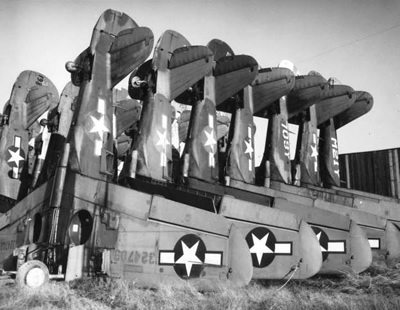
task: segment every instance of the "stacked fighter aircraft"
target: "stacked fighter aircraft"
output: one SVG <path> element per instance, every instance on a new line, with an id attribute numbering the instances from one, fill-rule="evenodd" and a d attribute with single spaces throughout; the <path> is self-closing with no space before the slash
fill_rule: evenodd
<path id="1" fill-rule="evenodd" d="M 126 14 L 107 9 L 94 27 L 90 45 L 75 60 L 65 65 L 71 76 L 60 97 L 52 82 L 42 74 L 31 71 L 23 71 L 15 82 L 10 99 L 5 107 L 0 128 L 0 267 L 5 275 L 16 276 L 18 283 L 32 287 L 40 286 L 51 278 L 62 278 L 68 281 L 86 276 L 108 276 L 134 280 L 142 286 L 157 286 L 161 282 L 188 281 L 201 290 L 212 289 L 223 282 L 244 286 L 252 279 L 304 279 L 320 273 L 362 272 L 370 266 L 372 259 L 383 260 L 390 266 L 400 260 L 400 216 L 395 203 L 382 201 L 377 203 L 361 204 L 368 196 L 362 192 L 346 191 L 340 189 L 336 130 L 369 111 L 373 101 L 371 95 L 325 79 L 315 72 L 302 76 L 283 66 L 260 69 L 255 59 L 248 55 L 238 55 L 223 41 L 214 38 L 206 45 L 191 45 L 185 37 L 172 30 L 165 31 L 154 46 L 153 34 L 149 28 L 139 26 Z M 269 120 L 263 160 L 258 168 L 254 163 L 254 115 Z M 295 160 L 290 161 L 289 123 L 298 124 L 299 132 Z M 113 88 L 130 73 L 128 93 Z M 172 105 L 173 100 L 189 108 L 177 118 Z M 48 118 L 38 123 L 39 117 L 48 110 Z M 182 150 L 177 149 L 173 139 L 185 145 Z"/>

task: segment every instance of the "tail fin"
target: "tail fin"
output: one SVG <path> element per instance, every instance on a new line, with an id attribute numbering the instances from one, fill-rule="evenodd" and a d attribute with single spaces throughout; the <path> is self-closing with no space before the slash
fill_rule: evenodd
<path id="1" fill-rule="evenodd" d="M 249 100 L 241 99 L 243 102 L 243 107 L 237 107 L 233 114 L 233 115 L 228 143 L 228 153 L 226 167 L 226 175 L 231 179 L 252 184 L 254 183 L 255 179 L 254 145 L 255 126 L 253 120 L 253 114 L 252 105 L 249 104 Z M 250 91 L 249 86 L 244 89 L 244 97 L 249 96 Z"/>
<path id="2" fill-rule="evenodd" d="M 0 142 L 0 195 L 16 201 L 22 199 L 27 193 L 29 183 L 28 152 L 30 136 L 30 129 L 38 118 L 48 109 L 58 104 L 58 91 L 50 80 L 42 74 L 32 71 L 23 71 L 19 76 L 13 87 L 7 111 L 7 123 L 3 125 L 2 136 Z"/>
<path id="3" fill-rule="evenodd" d="M 340 187 L 339 155 L 338 142 L 335 127 L 334 129 L 333 119 L 330 119 L 326 122 L 320 126 L 320 133 L 319 148 L 320 158 L 319 156 L 321 171 L 321 181 L 323 182 L 323 186 L 328 188 L 332 186 Z"/>
<path id="4" fill-rule="evenodd" d="M 320 185 L 319 158 L 318 147 L 319 141 L 317 128 L 316 123 L 316 118 L 315 105 L 313 105 L 308 108 L 308 114 L 307 119 L 305 119 L 300 123 L 297 143 L 296 150 L 296 154 L 295 161 L 300 167 L 301 180 L 301 184 L 308 184 L 318 186 Z"/>
<path id="5" fill-rule="evenodd" d="M 111 178 L 114 174 L 115 167 L 113 143 L 114 138 L 113 131 L 113 114 L 112 87 L 147 58 L 151 51 L 153 42 L 153 36 L 150 29 L 137 27 L 136 23 L 128 16 L 108 9 L 99 19 L 94 29 L 91 42 L 89 48 L 76 59 L 81 62 L 68 67 L 76 71 L 72 73 L 72 79 L 77 76 L 80 81 L 80 89 L 74 119 L 75 124 L 71 131 L 71 136 L 70 140 L 71 146 L 70 165 L 73 170 L 84 175 L 103 180 Z"/>
<path id="6" fill-rule="evenodd" d="M 283 182 L 287 184 L 291 184 L 291 172 L 290 149 L 288 118 L 286 96 L 283 96 L 270 106 L 267 113 L 268 113 L 269 117 L 266 142 L 265 146 L 264 155 L 261 161 L 260 167 L 258 168 L 257 175 L 258 182 L 265 186 L 269 186 L 270 181 L 274 181 Z"/>
<path id="7" fill-rule="evenodd" d="M 204 99 L 197 101 L 193 108 L 189 128 L 188 140 L 185 147 L 185 167 L 189 167 L 183 175 L 214 183 L 219 180 L 219 169 L 217 137 L 216 133 L 217 127 L 216 118 L 216 106 L 222 103 L 222 110 L 231 112 L 230 100 L 225 100 L 238 92 L 253 81 L 257 72 L 257 62 L 250 56 L 241 55 L 235 56 L 224 57 L 217 61 L 212 75 L 204 77 Z"/>

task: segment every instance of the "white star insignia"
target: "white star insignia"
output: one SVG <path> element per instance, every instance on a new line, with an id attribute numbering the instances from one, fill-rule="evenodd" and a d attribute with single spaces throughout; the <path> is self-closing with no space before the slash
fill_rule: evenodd
<path id="1" fill-rule="evenodd" d="M 261 261 L 264 254 L 267 253 L 273 253 L 273 251 L 267 246 L 266 245 L 269 235 L 269 233 L 259 240 L 254 234 L 252 234 L 253 244 L 252 248 L 250 248 L 250 253 L 256 254 L 259 265 L 261 265 Z"/>
<path id="2" fill-rule="evenodd" d="M 202 264 L 202 262 L 196 255 L 197 250 L 199 243 L 199 241 L 190 248 L 182 241 L 181 241 L 183 253 L 183 255 L 174 263 L 179 264 L 184 264 L 186 268 L 187 275 L 190 276 L 192 267 L 194 264 L 199 265 L 197 264 Z"/>
<path id="3" fill-rule="evenodd" d="M 16 165 L 19 166 L 19 162 L 22 161 L 24 161 L 24 159 L 20 154 L 20 149 L 18 148 L 15 152 L 9 149 L 10 150 L 8 150 L 11 156 L 10 159 L 6 162 L 15 162 Z"/>
<path id="4" fill-rule="evenodd" d="M 251 145 L 251 142 L 249 141 L 244 140 L 244 141 L 246 145 L 246 147 L 245 154 L 249 154 L 250 158 L 252 158 L 252 154 L 254 151 L 254 150 Z"/>
<path id="5" fill-rule="evenodd" d="M 317 146 L 315 144 L 314 146 L 310 145 L 310 146 L 312 150 L 311 158 L 312 157 L 313 157 L 317 158 L 318 154 Z"/>
<path id="6" fill-rule="evenodd" d="M 95 132 L 99 133 L 99 134 L 102 139 L 104 131 L 105 132 L 109 132 L 109 129 L 105 126 L 104 121 L 104 115 L 103 115 L 98 119 L 94 118 L 96 117 L 90 116 L 92 120 L 94 125 L 90 131 L 90 133 L 94 133 Z"/>
<path id="7" fill-rule="evenodd" d="M 167 138 L 167 131 L 164 131 L 164 133 L 160 133 L 157 129 L 157 133 L 159 137 L 159 140 L 156 145 L 158 146 L 160 145 L 164 148 L 162 149 L 166 149 L 166 146 L 170 144 L 170 143 Z"/>
<path id="8" fill-rule="evenodd" d="M 204 128 L 205 135 L 206 133 L 207 140 L 204 145 L 206 148 L 206 146 L 210 146 L 212 150 L 213 153 L 214 151 L 214 145 L 217 143 L 214 137 L 214 132 L 212 128 L 210 133 L 208 133 Z"/>

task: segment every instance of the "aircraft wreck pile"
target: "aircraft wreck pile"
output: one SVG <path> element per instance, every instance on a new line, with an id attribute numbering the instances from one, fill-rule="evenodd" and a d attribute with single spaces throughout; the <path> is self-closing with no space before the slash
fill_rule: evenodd
<path id="1" fill-rule="evenodd" d="M 247 55 L 238 55 L 223 41 L 214 38 L 206 45 L 191 45 L 185 37 L 172 30 L 165 31 L 155 45 L 152 30 L 139 26 L 126 14 L 107 9 L 100 17 L 94 28 L 90 44 L 74 61 L 65 64 L 72 78 L 60 95 L 53 84 L 45 75 L 32 71 L 24 71 L 18 76 L 1 118 L 0 133 L 0 265 L 3 275 L 15 276 L 18 283 L 36 288 L 54 277 L 68 281 L 87 276 L 107 276 L 135 280 L 138 284 L 151 287 L 165 281 L 189 281 L 200 290 L 211 290 L 222 281 L 243 287 L 253 279 L 306 279 L 318 273 L 331 274 L 352 271 L 358 273 L 368 269 L 373 259 L 383 260 L 391 267 L 400 260 L 399 202 L 389 198 L 340 188 L 337 130 L 370 110 L 374 101 L 370 94 L 326 79 L 316 72 L 298 76 L 284 61 L 277 67 L 259 69 L 256 59 Z M 264 118 L 268 125 L 264 155 L 259 166 L 254 165 L 254 116 Z M 298 125 L 299 131 L 295 159 L 290 159 L 289 123 Z M 112 89 L 129 74 L 128 94 Z M 171 102 L 190 107 L 177 117 Z M 47 119 L 38 122 L 39 117 L 47 111 Z"/>

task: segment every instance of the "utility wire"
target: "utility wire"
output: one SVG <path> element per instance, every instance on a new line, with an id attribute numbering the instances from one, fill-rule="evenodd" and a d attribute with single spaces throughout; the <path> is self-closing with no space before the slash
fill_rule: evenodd
<path id="1" fill-rule="evenodd" d="M 314 55 L 305 59 L 299 61 L 296 63 L 300 63 L 305 62 L 324 55 L 330 53 L 334 51 L 351 45 L 367 39 L 380 34 L 387 32 L 396 28 L 400 26 L 400 23 L 394 25 L 371 34 L 361 38 L 343 44 L 339 46 L 333 48 Z"/>

